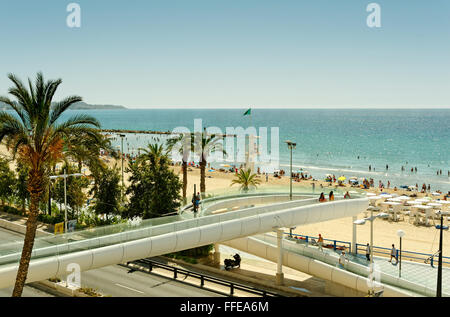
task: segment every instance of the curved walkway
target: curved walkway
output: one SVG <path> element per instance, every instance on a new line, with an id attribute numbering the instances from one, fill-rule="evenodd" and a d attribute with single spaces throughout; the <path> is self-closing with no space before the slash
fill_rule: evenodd
<path id="1" fill-rule="evenodd" d="M 67 275 L 68 264 L 77 264 L 82 271 L 164 254 L 209 244 L 221 242 L 271 231 L 276 228 L 319 222 L 356 215 L 367 208 L 368 204 L 367 198 L 357 198 L 349 200 L 340 200 L 324 203 L 318 203 L 316 199 L 308 199 L 304 197 L 297 200 L 268 204 L 220 214 L 202 215 L 189 219 L 189 214 L 145 220 L 135 226 L 125 225 L 108 226 L 61 235 L 36 239 L 35 246 L 30 264 L 27 282 L 40 281 L 51 277 Z M 22 247 L 22 243 L 9 243 L 0 245 L 0 288 L 8 287 L 14 283 Z M 247 195 L 249 199 L 254 200 L 257 195 Z M 230 200 L 239 198 L 235 197 Z"/>

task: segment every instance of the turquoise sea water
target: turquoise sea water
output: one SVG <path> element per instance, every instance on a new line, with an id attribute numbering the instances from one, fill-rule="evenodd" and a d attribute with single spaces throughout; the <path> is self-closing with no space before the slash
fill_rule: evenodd
<path id="1" fill-rule="evenodd" d="M 363 110 L 345 109 L 336 110 L 324 109 L 253 109 L 251 117 L 242 115 L 246 109 L 155 109 L 129 110 L 91 110 L 86 112 L 98 119 L 105 129 L 119 129 L 165 131 L 172 131 L 175 127 L 184 126 L 194 131 L 194 119 L 202 119 L 203 127 L 217 126 L 225 131 L 225 127 L 279 127 L 280 145 L 280 168 L 288 170 L 289 152 L 284 141 L 288 139 L 297 142 L 297 147 L 293 153 L 293 161 L 294 169 L 302 168 L 310 172 L 314 178 L 321 179 L 328 173 L 348 176 L 369 177 L 374 178 L 376 185 L 380 179 L 386 184 L 389 179 L 392 187 L 402 185 L 431 184 L 432 190 L 450 191 L 450 179 L 447 174 L 450 169 L 450 109 L 414 110 L 370 109 Z M 137 153 L 137 148 L 156 140 L 149 137 L 129 135 L 125 141 L 125 152 Z M 418 173 L 410 173 L 411 167 L 417 167 Z M 81 111 L 68 111 L 67 116 Z M 436 175 L 436 170 L 442 170 L 442 175 Z M 405 172 L 401 171 L 401 166 L 405 166 Z M 367 170 L 370 164 L 373 171 Z M 386 163 L 390 167 L 386 171 Z M 121 145 L 117 141 L 115 146 Z"/>

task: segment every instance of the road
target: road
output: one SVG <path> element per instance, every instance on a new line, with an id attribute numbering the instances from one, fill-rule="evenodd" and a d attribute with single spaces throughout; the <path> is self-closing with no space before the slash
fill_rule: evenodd
<path id="1" fill-rule="evenodd" d="M 81 286 L 95 289 L 101 293 L 108 296 L 133 297 L 206 297 L 221 296 L 216 293 L 185 284 L 171 279 L 136 271 L 132 273 L 128 273 L 129 269 L 116 265 L 111 266 L 84 272 L 81 272 Z M 13 232 L 0 227 L 0 241 L 6 242 L 23 241 L 23 234 Z M 29 286 L 25 286 L 23 296 L 32 297 L 38 297 L 53 296 Z M 7 296 L 11 296 L 13 287 L 0 290 L 0 297 Z"/>
<path id="2" fill-rule="evenodd" d="M 96 289 L 101 293 L 108 296 L 133 297 L 216 297 L 222 295 L 175 281 L 171 279 L 137 271 L 128 274 L 129 269 L 121 266 L 115 265 L 89 271 L 81 273 L 81 281 L 82 287 L 90 287 Z"/>

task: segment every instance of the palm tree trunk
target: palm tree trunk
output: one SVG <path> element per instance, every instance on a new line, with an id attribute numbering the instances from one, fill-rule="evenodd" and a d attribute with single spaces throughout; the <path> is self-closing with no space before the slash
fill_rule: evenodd
<path id="1" fill-rule="evenodd" d="M 20 297 L 22 294 L 23 288 L 26 281 L 27 275 L 35 238 L 37 225 L 39 199 L 40 195 L 38 194 L 32 194 L 31 199 L 30 209 L 28 219 L 26 225 L 26 231 L 22 253 L 18 270 L 15 285 L 12 296 L 15 297 Z"/>
<path id="2" fill-rule="evenodd" d="M 201 175 L 200 184 L 200 192 L 203 197 L 206 191 L 206 181 L 205 183 L 206 178 L 206 174 L 205 172 L 207 163 L 205 159 L 202 159 L 200 162 L 200 177 Z"/>
<path id="3" fill-rule="evenodd" d="M 187 195 L 187 161 L 186 163 L 183 159 L 182 165 L 183 179 L 183 200 L 186 201 Z"/>
<path id="4" fill-rule="evenodd" d="M 44 191 L 43 180 L 43 172 L 39 170 L 31 170 L 28 176 L 28 181 L 27 188 L 30 194 L 30 200 L 29 213 L 26 225 L 26 230 L 23 248 L 18 270 L 15 285 L 12 296 L 15 297 L 21 297 L 26 280 L 35 238 L 37 226 L 37 220 L 39 212 L 39 203 Z"/>

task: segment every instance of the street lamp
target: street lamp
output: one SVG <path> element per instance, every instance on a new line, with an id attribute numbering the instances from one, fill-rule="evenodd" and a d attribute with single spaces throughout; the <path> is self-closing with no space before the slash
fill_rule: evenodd
<path id="1" fill-rule="evenodd" d="M 398 237 L 399 235 L 400 241 L 400 247 L 399 264 L 399 279 L 401 276 L 401 267 L 402 251 L 402 237 L 406 236 L 405 235 L 405 232 L 403 230 L 399 229 L 397 232 Z"/>
<path id="2" fill-rule="evenodd" d="M 119 134 L 119 135 L 121 138 L 121 163 L 122 181 L 122 187 L 121 191 L 122 201 L 123 203 L 123 198 L 124 178 L 124 169 L 123 165 L 124 163 L 123 146 L 123 138 L 126 136 L 123 134 Z"/>
<path id="3" fill-rule="evenodd" d="M 440 230 L 439 253 L 437 281 L 437 284 L 436 297 L 442 297 L 442 261 L 443 245 L 442 240 L 443 242 L 443 230 L 448 230 L 449 226 L 443 226 L 443 217 L 448 215 L 448 212 L 440 211 L 439 213 L 441 217 L 440 221 L 440 225 L 436 225 L 436 229 Z"/>
<path id="4" fill-rule="evenodd" d="M 74 176 L 84 176 L 83 174 L 79 173 L 70 174 L 66 174 L 66 170 L 64 168 L 64 173 L 65 174 L 61 175 L 50 176 L 50 179 L 64 178 L 64 200 L 65 218 L 65 232 L 67 232 L 67 204 L 66 181 L 67 177 Z"/>
<path id="5" fill-rule="evenodd" d="M 292 200 L 292 150 L 296 148 L 296 143 L 293 142 L 289 140 L 288 140 L 284 142 L 287 143 L 288 147 L 290 150 L 290 200 Z"/>
<path id="6" fill-rule="evenodd" d="M 371 226 L 370 229 L 370 270 L 371 286 L 370 295 L 374 296 L 374 285 L 373 280 L 374 276 L 373 271 L 373 221 L 378 218 L 387 218 L 389 215 L 386 213 L 380 213 L 375 216 L 373 214 L 373 209 L 371 209 L 371 216 L 366 218 L 360 219 L 353 222 L 354 224 L 359 225 L 363 225 L 367 222 L 365 221 L 370 221 Z"/>

